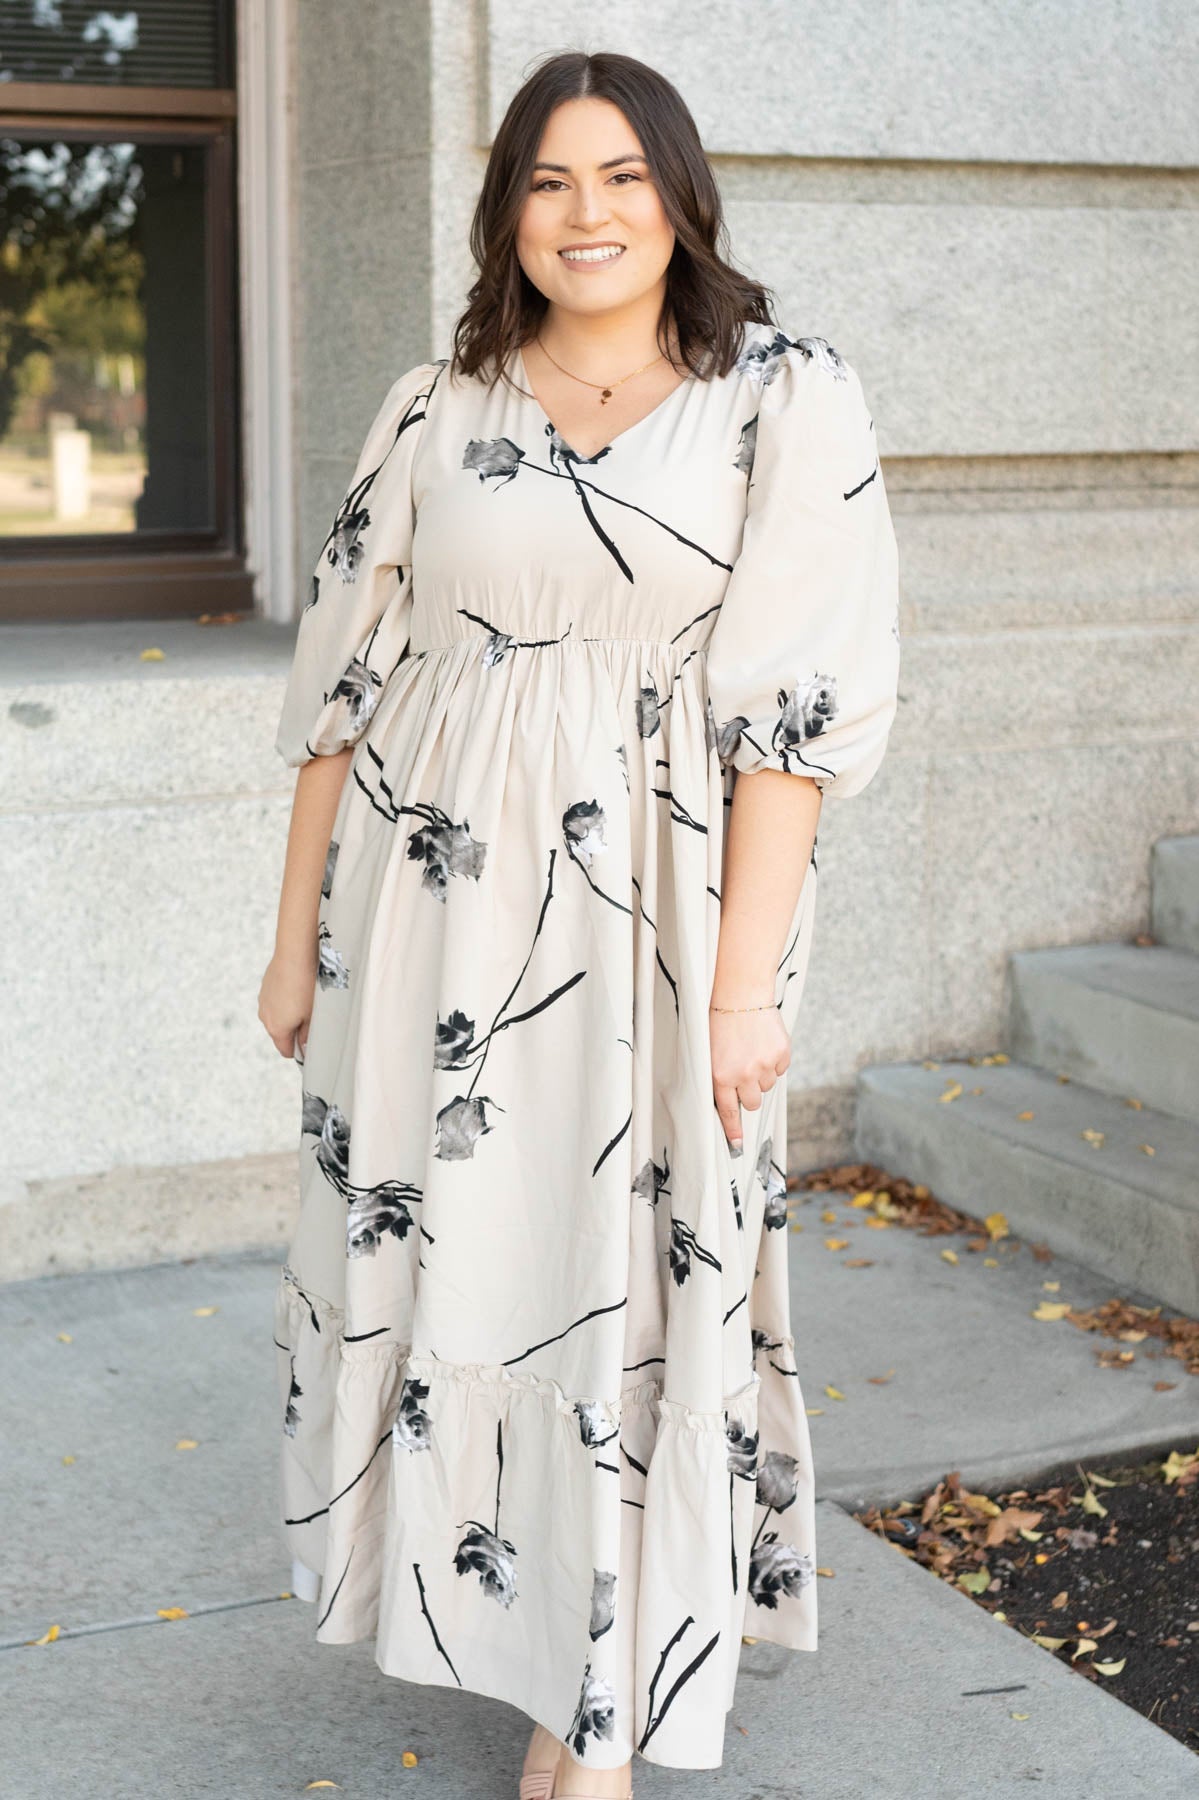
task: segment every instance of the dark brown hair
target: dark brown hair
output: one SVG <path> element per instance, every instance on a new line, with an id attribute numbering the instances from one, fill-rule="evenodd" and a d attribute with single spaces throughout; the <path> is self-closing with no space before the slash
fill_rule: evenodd
<path id="1" fill-rule="evenodd" d="M 450 372 L 470 376 L 489 367 L 492 386 L 516 349 L 531 339 L 547 309 L 547 299 L 526 276 L 516 253 L 516 234 L 542 136 L 551 113 L 562 102 L 581 97 L 603 98 L 618 106 L 636 132 L 677 241 L 667 271 L 663 309 L 658 324 L 659 348 L 670 354 L 662 335 L 673 318 L 680 355 L 692 374 L 728 374 L 743 343 L 743 321 L 774 324 L 766 297 L 773 291 L 735 269 L 727 259 L 727 237 L 718 187 L 691 114 L 675 86 L 649 65 L 620 53 L 556 53 L 543 62 L 513 96 L 493 141 L 470 231 L 470 248 L 480 271 L 454 330 Z"/>

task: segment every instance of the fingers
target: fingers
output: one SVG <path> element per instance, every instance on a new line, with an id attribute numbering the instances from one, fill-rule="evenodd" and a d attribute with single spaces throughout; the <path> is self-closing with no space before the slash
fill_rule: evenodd
<path id="1" fill-rule="evenodd" d="M 723 1084 L 714 1084 L 713 1092 L 718 1116 L 733 1155 L 741 1154 L 742 1135 L 737 1093 L 736 1089 Z"/>

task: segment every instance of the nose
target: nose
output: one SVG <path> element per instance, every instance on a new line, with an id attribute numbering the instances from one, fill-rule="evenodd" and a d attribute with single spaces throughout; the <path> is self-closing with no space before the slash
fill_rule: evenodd
<path id="1" fill-rule="evenodd" d="M 571 210 L 572 223 L 584 230 L 592 230 L 609 216 L 607 196 L 602 184 L 593 184 L 584 180 L 579 182 L 575 190 L 574 204 Z"/>

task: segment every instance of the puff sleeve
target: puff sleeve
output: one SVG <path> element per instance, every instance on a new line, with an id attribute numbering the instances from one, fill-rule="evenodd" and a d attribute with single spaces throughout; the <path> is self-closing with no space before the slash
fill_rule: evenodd
<path id="1" fill-rule="evenodd" d="M 750 773 L 769 766 L 809 777 L 825 792 L 846 798 L 864 790 L 881 763 L 897 705 L 899 657 L 897 548 L 869 409 L 856 371 L 822 338 L 790 339 L 780 332 L 750 369 L 761 389 L 758 413 L 741 435 L 752 461 L 744 533 L 709 642 L 707 663 L 711 724 L 721 765 Z"/>
<path id="2" fill-rule="evenodd" d="M 287 766 L 297 767 L 317 756 L 333 754 L 358 740 L 367 727 L 389 676 L 407 648 L 411 611 L 411 552 L 415 519 L 412 486 L 413 458 L 433 384 L 443 365 L 437 362 L 415 365 L 391 385 L 368 430 L 352 478 L 316 561 L 308 597 L 301 615 L 274 745 Z"/>

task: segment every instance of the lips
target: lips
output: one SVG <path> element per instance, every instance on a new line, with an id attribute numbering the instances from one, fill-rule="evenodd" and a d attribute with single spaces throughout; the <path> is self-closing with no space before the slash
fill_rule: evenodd
<path id="1" fill-rule="evenodd" d="M 592 264 L 616 261 L 624 252 L 625 246 L 616 244 L 575 247 L 568 247 L 558 252 L 561 258 L 571 264 L 588 263 Z"/>

